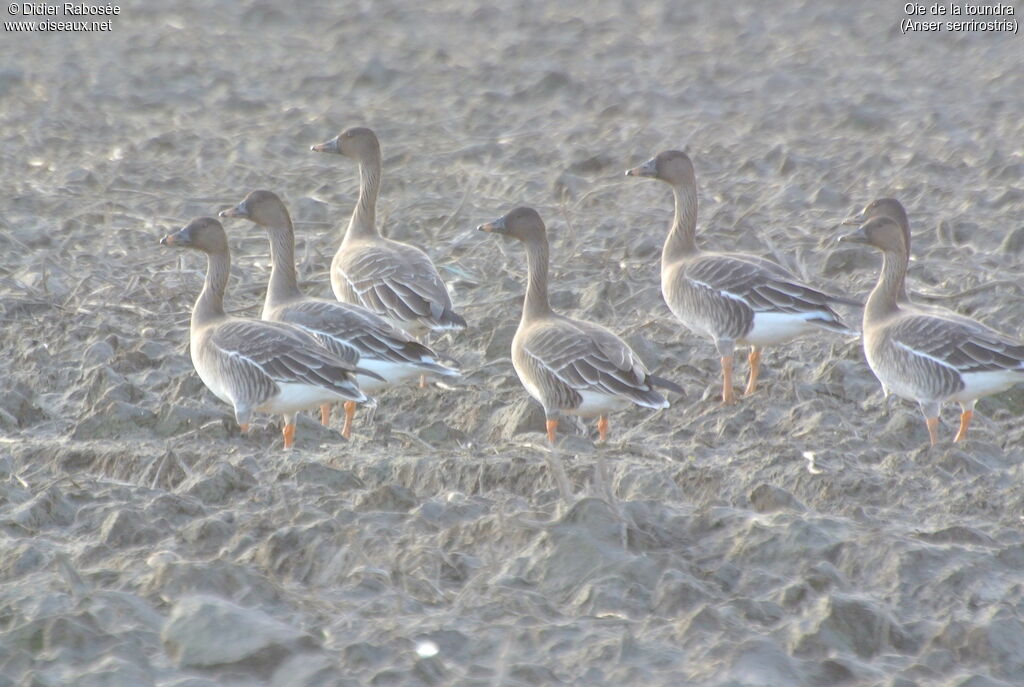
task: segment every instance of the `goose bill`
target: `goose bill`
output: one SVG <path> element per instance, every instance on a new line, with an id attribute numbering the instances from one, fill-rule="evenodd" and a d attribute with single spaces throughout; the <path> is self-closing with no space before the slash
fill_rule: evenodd
<path id="1" fill-rule="evenodd" d="M 657 166 L 656 159 L 652 158 L 641 165 L 630 169 L 625 172 L 625 176 L 650 177 L 656 176 L 657 171 Z"/>

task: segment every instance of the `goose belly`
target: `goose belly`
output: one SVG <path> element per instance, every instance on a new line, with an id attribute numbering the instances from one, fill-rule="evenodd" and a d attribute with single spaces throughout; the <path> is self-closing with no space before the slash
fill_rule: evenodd
<path id="1" fill-rule="evenodd" d="M 200 349 L 194 343 L 191 347 L 193 365 L 197 373 L 201 380 L 211 393 L 223 402 L 234 405 L 233 396 L 228 390 L 228 386 L 222 378 L 215 371 L 205 364 L 201 358 L 196 355 L 196 351 Z"/>
<path id="2" fill-rule="evenodd" d="M 279 388 L 279 392 L 260 405 L 257 410 L 272 414 L 286 414 L 317 407 L 324 403 L 340 402 L 348 400 L 339 394 L 315 385 L 292 382 L 279 382 L 277 384 Z"/>
<path id="3" fill-rule="evenodd" d="M 754 315 L 752 329 L 737 342 L 745 344 L 758 346 L 771 345 L 786 342 L 812 330 L 816 328 L 809 320 L 815 319 L 819 320 L 828 318 L 828 314 L 821 312 L 799 313 L 777 313 L 759 312 Z"/>
<path id="4" fill-rule="evenodd" d="M 358 384 L 363 391 L 375 391 L 419 378 L 425 371 L 407 363 L 380 360 L 363 357 L 359 361 L 358 366 L 385 377 L 385 381 L 362 375 L 357 375 Z"/>
<path id="5" fill-rule="evenodd" d="M 948 399 L 954 401 L 969 401 L 1006 390 L 1015 384 L 1024 382 L 1024 369 L 1016 370 L 1002 370 L 968 373 L 962 373 L 961 378 L 964 385 L 963 389 Z"/>
<path id="6" fill-rule="evenodd" d="M 866 338 L 864 350 L 867 362 L 881 385 L 895 395 L 908 400 L 920 402 L 941 402 L 953 398 L 964 390 L 960 373 L 953 368 L 929 357 L 914 353 L 897 345 L 889 345 L 887 340 L 870 342 Z"/>
<path id="7" fill-rule="evenodd" d="M 357 292 L 353 289 L 337 264 L 337 256 L 332 263 L 332 267 L 330 275 L 331 284 L 333 293 L 338 301 L 360 305 L 372 310 L 368 305 L 361 303 Z"/>
<path id="8" fill-rule="evenodd" d="M 677 319 L 691 332 L 716 340 L 730 340 L 737 341 L 751 329 L 753 313 L 747 303 L 738 297 L 703 284 L 693 282 L 676 271 L 665 275 L 662 284 L 663 298 Z"/>
<path id="9" fill-rule="evenodd" d="M 524 374 L 524 370 L 517 364 L 515 355 L 513 352 L 513 366 L 521 383 L 529 395 L 540 403 L 547 410 L 549 409 L 544 397 L 539 387 L 531 381 L 531 377 L 527 374 Z"/>
<path id="10" fill-rule="evenodd" d="M 575 408 L 563 410 L 565 413 L 587 417 L 606 414 L 625 409 L 631 405 L 630 401 L 621 397 L 613 396 L 598 392 L 583 390 L 577 390 L 583 401 Z"/>
<path id="11" fill-rule="evenodd" d="M 891 368 L 899 366 L 899 361 L 890 360 L 888 356 L 884 355 L 865 345 L 865 356 L 869 367 L 882 387 L 883 393 L 887 395 L 892 394 L 904 399 L 912 401 L 918 401 L 924 398 L 924 394 L 917 384 L 903 375 L 895 374 Z"/>

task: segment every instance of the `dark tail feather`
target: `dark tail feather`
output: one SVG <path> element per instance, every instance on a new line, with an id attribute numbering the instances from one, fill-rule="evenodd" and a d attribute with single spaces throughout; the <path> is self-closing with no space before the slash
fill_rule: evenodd
<path id="1" fill-rule="evenodd" d="M 358 374 L 366 376 L 380 381 L 387 382 L 388 380 L 377 373 L 367 369 L 356 367 L 353 372 L 354 374 Z"/>
<path id="2" fill-rule="evenodd" d="M 438 320 L 438 326 L 435 328 L 444 330 L 451 329 L 455 329 L 459 330 L 467 328 L 467 322 L 461 315 L 451 310 L 446 310 Z"/>
<path id="3" fill-rule="evenodd" d="M 647 382 L 653 387 L 662 388 L 673 392 L 680 395 L 685 396 L 685 392 L 683 388 L 674 382 L 656 375 L 650 374 L 647 378 Z"/>
<path id="4" fill-rule="evenodd" d="M 830 294 L 826 294 L 826 297 L 830 303 L 833 303 L 864 308 L 864 305 L 863 301 Z"/>
<path id="5" fill-rule="evenodd" d="M 830 320 L 822 318 L 809 320 L 810 322 L 830 331 L 848 336 L 855 336 L 860 335 L 858 331 L 851 328 L 843 322 L 840 318 L 836 317 L 834 320 Z"/>
<path id="6" fill-rule="evenodd" d="M 418 364 L 419 368 L 427 372 L 447 377 L 461 377 L 462 373 L 461 370 L 434 362 L 423 362 Z"/>

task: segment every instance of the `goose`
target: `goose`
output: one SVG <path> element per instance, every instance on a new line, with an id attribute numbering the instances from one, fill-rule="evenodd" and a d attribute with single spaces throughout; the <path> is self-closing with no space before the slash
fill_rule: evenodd
<path id="1" fill-rule="evenodd" d="M 869 203 L 858 213 L 844 220 L 841 224 L 849 226 L 860 226 L 868 220 L 878 216 L 887 216 L 895 220 L 902 230 L 908 253 L 908 261 L 912 244 L 908 214 L 902 204 L 894 198 L 879 198 Z M 951 319 L 959 319 L 972 324 L 984 326 L 972 319 L 936 305 L 915 303 L 915 307 L 920 310 L 932 312 Z M 902 304 L 912 303 L 906 288 L 905 279 L 900 282 L 896 297 L 898 302 Z M 990 330 L 994 333 L 999 334 L 994 330 Z"/>
<path id="2" fill-rule="evenodd" d="M 869 203 L 858 213 L 844 220 L 841 224 L 849 226 L 860 226 L 868 220 L 878 216 L 886 216 L 892 218 L 900 227 L 903 233 L 909 257 L 912 244 L 908 214 L 902 204 L 897 199 L 885 197 L 873 200 Z M 914 303 L 914 307 L 920 311 L 927 311 L 952 320 L 961 320 L 973 326 L 985 326 L 973 320 L 941 307 L 928 304 Z M 901 304 L 912 304 L 903 279 L 900 283 L 896 298 L 897 302 Z M 882 383 L 883 396 L 886 402 L 886 409 L 890 409 L 891 391 Z M 992 334 L 999 335 L 995 330 L 991 330 Z"/>
<path id="3" fill-rule="evenodd" d="M 466 328 L 466 320 L 455 311 L 448 291 L 430 258 L 419 248 L 381 236 L 376 226 L 375 212 L 381 177 L 381 157 L 379 141 L 373 131 L 364 127 L 353 127 L 343 131 L 331 140 L 311 147 L 314 152 L 333 153 L 352 158 L 358 163 L 360 179 L 358 200 L 340 246 L 333 259 L 331 267 L 331 283 L 336 298 L 341 301 L 358 304 L 403 326 L 419 330 L 457 330 Z"/>
<path id="4" fill-rule="evenodd" d="M 841 223 L 845 225 L 858 227 L 874 217 L 881 216 L 887 216 L 894 220 L 900 227 L 904 234 L 904 239 L 908 248 L 908 260 L 911 241 L 909 218 L 905 208 L 897 199 L 885 197 L 876 199 L 870 202 L 858 213 L 849 217 Z M 910 299 L 907 292 L 904 280 L 900 282 L 896 300 L 901 303 L 909 303 Z"/>
<path id="5" fill-rule="evenodd" d="M 696 245 L 697 189 L 693 165 L 685 151 L 663 151 L 645 163 L 626 172 L 626 176 L 649 177 L 663 181 L 671 186 L 675 201 L 675 215 L 663 247 L 661 262 L 662 294 L 671 311 L 689 330 L 712 339 L 720 356 L 723 379 L 722 403 L 729 406 L 736 402 L 732 379 L 735 345 L 749 345 L 749 378 L 744 392 L 746 396 L 753 394 L 758 382 L 762 347 L 786 342 L 811 331 L 823 329 L 847 335 L 855 334 L 831 307 L 830 303 L 859 304 L 855 301 L 828 295 L 802 283 L 782 266 L 763 258 L 744 254 L 704 251 Z"/>
<path id="6" fill-rule="evenodd" d="M 305 330 L 285 323 L 251 320 L 228 316 L 222 305 L 230 269 L 230 253 L 226 235 L 220 221 L 205 216 L 194 220 L 176 232 L 163 237 L 159 243 L 174 248 L 191 248 L 207 254 L 207 271 L 204 284 L 193 309 L 190 324 L 190 349 L 193 366 L 206 387 L 221 400 L 233 406 L 236 419 L 242 431 L 247 432 L 253 413 L 258 412 L 284 415 L 284 449 L 290 449 L 294 441 L 296 412 L 327 403 L 351 401 L 364 402 L 369 399 L 358 387 L 356 376 L 369 372 L 335 355 Z"/>
<path id="7" fill-rule="evenodd" d="M 261 315 L 263 320 L 286 322 L 307 330 L 336 355 L 373 373 L 372 375 L 357 374 L 356 378 L 362 391 L 374 393 L 427 373 L 450 377 L 462 376 L 459 371 L 440 362 L 436 353 L 381 317 L 358 305 L 305 296 L 298 287 L 294 256 L 294 230 L 288 210 L 279 197 L 271 191 L 257 190 L 251 192 L 236 206 L 219 213 L 223 217 L 246 219 L 265 228 L 269 239 L 272 265 L 270 279 Z M 345 401 L 345 418 L 342 434 L 346 439 L 350 438 L 356 405 L 355 401 Z M 329 423 L 330 403 L 321 406 L 321 418 L 324 425 Z"/>
<path id="8" fill-rule="evenodd" d="M 953 440 L 959 442 L 965 438 L 977 399 L 1002 391 L 1024 380 L 1024 342 L 994 330 L 972 319 L 931 308 L 920 308 L 908 300 L 899 301 L 899 293 L 904 293 L 909 257 L 908 236 L 898 221 L 887 215 L 878 215 L 868 220 L 852 233 L 841 236 L 838 240 L 870 245 L 882 251 L 883 261 L 880 276 L 866 303 L 863 324 L 863 345 L 868 364 L 883 387 L 898 396 L 918 403 L 925 418 L 931 444 L 938 443 L 939 413 L 944 402 L 955 401 L 961 405 L 960 427 Z"/>
<path id="9" fill-rule="evenodd" d="M 547 437 L 550 444 L 555 444 L 559 413 L 598 418 L 597 427 L 600 441 L 606 441 L 609 429 L 608 413 L 634 405 L 657 409 L 669 408 L 669 403 L 654 387 L 660 387 L 680 394 L 684 391 L 675 383 L 650 373 L 632 349 L 617 336 L 600 325 L 567 317 L 554 312 L 549 304 L 547 288 L 549 249 L 545 225 L 535 209 L 519 206 L 494 221 L 478 226 L 478 230 L 498 234 L 521 241 L 525 245 L 528 269 L 527 286 L 521 318 L 512 343 L 512 358 L 514 369 L 528 393 L 541 404 L 545 412 Z"/>

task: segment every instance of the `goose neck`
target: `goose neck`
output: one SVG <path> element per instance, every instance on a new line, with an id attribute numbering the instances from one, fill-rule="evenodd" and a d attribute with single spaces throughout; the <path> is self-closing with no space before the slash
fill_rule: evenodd
<path id="1" fill-rule="evenodd" d="M 671 227 L 664 243 L 662 257 L 663 264 L 670 263 L 697 252 L 697 248 L 695 240 L 697 209 L 698 204 L 696 188 L 694 184 L 673 184 L 674 214 Z"/>

